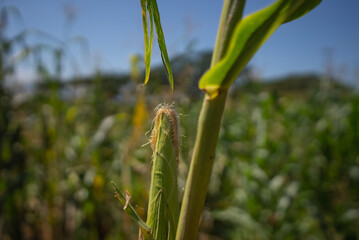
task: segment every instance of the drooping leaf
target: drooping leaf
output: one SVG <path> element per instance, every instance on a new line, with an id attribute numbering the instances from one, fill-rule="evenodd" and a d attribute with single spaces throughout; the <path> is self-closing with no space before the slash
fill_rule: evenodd
<path id="1" fill-rule="evenodd" d="M 229 88 L 241 71 L 260 47 L 279 26 L 284 23 L 295 19 L 305 14 L 319 4 L 320 0 L 279 0 L 270 6 L 253 14 L 250 15 L 238 23 L 231 37 L 228 49 L 224 57 L 208 71 L 204 74 L 199 83 L 199 88 L 207 92 L 210 98 L 216 97 L 221 90 Z"/>
<path id="2" fill-rule="evenodd" d="M 172 92 L 173 90 L 173 77 L 169 59 L 167 52 L 164 35 L 163 32 L 161 25 L 159 12 L 156 0 L 152 0 L 152 9 L 153 17 L 156 29 L 158 43 L 160 48 L 162 61 L 164 65 L 171 89 Z"/>
<path id="3" fill-rule="evenodd" d="M 141 0 L 142 19 L 143 23 L 144 34 L 145 48 L 145 67 L 146 69 L 145 84 L 148 82 L 150 73 L 151 57 L 152 50 L 153 36 L 153 16 L 151 13 L 151 6 L 150 1 L 145 0 Z M 149 22 L 150 28 L 150 32 L 148 32 L 148 19 L 147 12 L 149 12 L 150 21 Z"/>
<path id="4" fill-rule="evenodd" d="M 173 76 L 168 55 L 163 32 L 160 20 L 159 12 L 156 0 L 141 0 L 142 17 L 143 23 L 145 43 L 145 61 L 146 71 L 145 84 L 148 82 L 150 74 L 151 57 L 153 37 L 153 22 L 155 25 L 157 36 L 158 43 L 161 53 L 161 58 L 164 65 L 169 82 L 172 92 L 173 90 Z M 148 25 L 150 25 L 150 33 L 148 33 Z M 149 16 L 149 24 L 148 19 L 147 12 Z"/>

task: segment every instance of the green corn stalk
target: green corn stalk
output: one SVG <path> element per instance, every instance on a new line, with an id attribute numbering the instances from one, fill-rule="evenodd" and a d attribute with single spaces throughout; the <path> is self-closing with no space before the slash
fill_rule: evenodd
<path id="1" fill-rule="evenodd" d="M 268 7 L 243 19 L 242 14 L 245 0 L 225 0 L 215 47 L 212 60 L 211 67 L 207 73 L 200 79 L 199 88 L 206 92 L 206 94 L 199 117 L 196 140 L 182 204 L 176 238 L 178 240 L 187 240 L 196 239 L 200 219 L 204 205 L 212 169 L 219 132 L 228 89 L 240 72 L 259 48 L 279 26 L 302 16 L 317 6 L 322 0 L 278 0 Z"/>
<path id="2" fill-rule="evenodd" d="M 179 211 L 178 200 L 177 173 L 177 167 L 179 159 L 179 149 L 178 120 L 175 111 L 167 105 L 160 105 L 156 110 L 156 115 L 150 141 L 153 152 L 153 160 L 152 164 L 150 194 L 149 199 L 147 220 L 146 224 L 152 228 L 152 237 L 156 240 L 160 240 L 175 239 L 177 227 Z"/>

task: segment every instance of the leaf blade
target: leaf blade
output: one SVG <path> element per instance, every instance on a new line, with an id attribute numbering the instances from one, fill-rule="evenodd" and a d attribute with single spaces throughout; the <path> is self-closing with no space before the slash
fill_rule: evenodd
<path id="1" fill-rule="evenodd" d="M 173 76 L 171 67 L 169 59 L 165 42 L 165 40 L 161 24 L 159 12 L 156 0 L 150 0 L 152 1 L 151 6 L 153 18 L 155 24 L 158 44 L 161 52 L 161 57 L 163 64 L 164 64 L 168 80 L 171 88 L 171 92 L 173 92 L 174 85 L 173 80 Z"/>
<path id="2" fill-rule="evenodd" d="M 293 12 L 289 15 L 284 23 L 290 22 L 299 18 L 303 16 L 309 12 L 320 4 L 322 0 L 310 0 L 312 1 L 307 1 L 301 2 L 299 7 L 296 8 L 294 12 Z"/>
<path id="3" fill-rule="evenodd" d="M 153 41 L 153 17 L 150 11 L 151 11 L 151 6 L 149 1 L 147 0 L 141 0 L 141 6 L 142 18 L 144 34 L 145 48 L 145 67 L 146 71 L 145 76 L 145 80 L 144 84 L 145 84 L 149 81 L 151 62 L 152 45 Z M 147 12 L 149 12 L 149 14 L 150 33 L 148 33 L 148 19 Z"/>
<path id="4" fill-rule="evenodd" d="M 311 0 L 279 0 L 268 7 L 248 16 L 238 23 L 232 35 L 229 47 L 223 59 L 221 60 L 202 76 L 199 83 L 199 88 L 205 91 L 211 99 L 212 98 L 216 97 L 221 90 L 227 90 L 241 71 L 260 47 L 272 34 L 280 25 L 284 23 L 304 15 L 320 3 L 321 0 L 315 0 L 315 3 L 310 3 Z"/>
<path id="5" fill-rule="evenodd" d="M 111 182 L 114 187 L 117 191 L 116 193 L 115 191 L 115 197 L 125 206 L 123 210 L 135 221 L 136 221 L 142 230 L 144 230 L 144 233 L 149 236 L 151 235 L 151 233 L 152 229 L 141 219 L 132 205 L 126 198 L 125 194 L 123 194 L 119 188 L 118 188 L 114 182 Z"/>
<path id="6" fill-rule="evenodd" d="M 237 23 L 241 21 L 243 13 L 246 0 L 231 0 L 227 1 L 224 1 L 224 4 L 221 15 L 220 24 L 217 35 L 216 39 L 216 43 L 212 57 L 211 66 L 217 63 L 225 54 L 229 44 L 228 43 Z"/>

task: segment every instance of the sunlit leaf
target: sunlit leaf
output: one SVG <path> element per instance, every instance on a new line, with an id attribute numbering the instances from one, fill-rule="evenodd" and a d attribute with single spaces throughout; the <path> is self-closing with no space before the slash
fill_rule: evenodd
<path id="1" fill-rule="evenodd" d="M 142 17 L 144 33 L 145 49 L 145 67 L 146 69 L 145 84 L 148 82 L 150 73 L 151 57 L 152 50 L 153 34 L 153 17 L 151 13 L 151 6 L 150 1 L 145 0 L 141 0 Z M 148 31 L 148 20 L 147 11 L 149 12 L 150 20 L 149 18 L 150 30 L 150 34 Z"/>
<path id="2" fill-rule="evenodd" d="M 223 59 L 214 66 L 206 73 L 204 74 L 199 83 L 200 88 L 208 93 L 211 98 L 215 98 L 222 89 L 228 89 L 241 71 L 260 47 L 279 26 L 284 23 L 295 19 L 303 15 L 308 12 L 320 3 L 320 0 L 310 1 L 312 0 L 279 0 L 270 6 L 247 17 L 238 23 L 231 37 L 228 49 Z"/>
<path id="3" fill-rule="evenodd" d="M 152 11 L 156 29 L 157 34 L 157 38 L 161 54 L 162 61 L 165 67 L 166 73 L 171 87 L 171 91 L 173 91 L 173 78 L 172 71 L 169 60 L 166 47 L 165 40 L 162 29 L 160 19 L 160 17 L 156 0 L 152 0 Z"/>
<path id="4" fill-rule="evenodd" d="M 221 16 L 219 29 L 218 30 L 216 44 L 212 57 L 212 66 L 218 62 L 225 54 L 229 44 L 230 38 L 235 28 L 239 21 L 241 21 L 246 0 L 230 0 L 228 1 L 224 1 L 224 4 Z"/>
<path id="5" fill-rule="evenodd" d="M 145 84 L 148 82 L 150 74 L 151 57 L 153 37 L 153 22 L 154 22 L 156 30 L 158 43 L 160 48 L 162 61 L 165 67 L 166 73 L 171 87 L 171 91 L 173 91 L 173 76 L 167 51 L 163 31 L 161 25 L 159 12 L 156 0 L 141 0 L 142 17 L 143 23 L 145 43 L 145 61 L 146 71 Z M 150 33 L 148 33 L 148 23 L 150 29 Z M 149 24 L 148 19 L 147 12 L 149 16 Z"/>

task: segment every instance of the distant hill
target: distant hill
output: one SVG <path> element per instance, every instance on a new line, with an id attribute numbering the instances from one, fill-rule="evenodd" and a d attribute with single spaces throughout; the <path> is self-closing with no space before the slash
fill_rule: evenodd
<path id="1" fill-rule="evenodd" d="M 299 95 L 307 93 L 311 91 L 316 91 L 323 87 L 323 84 L 328 86 L 341 92 L 350 92 L 351 88 L 337 80 L 327 78 L 319 74 L 307 73 L 301 73 L 299 74 L 292 74 L 278 78 L 267 79 L 263 81 L 253 81 L 246 79 L 242 79 L 243 82 L 237 86 L 236 90 L 237 94 L 247 91 L 252 91 L 258 92 L 262 91 L 275 92 L 279 94 L 290 94 Z"/>
<path id="2" fill-rule="evenodd" d="M 290 74 L 292 75 L 284 76 L 279 78 L 269 79 L 262 83 L 268 90 L 272 90 L 293 91 L 304 91 L 310 89 L 319 88 L 320 82 L 323 77 L 320 76 L 316 74 Z"/>
<path id="3" fill-rule="evenodd" d="M 311 73 L 297 74 L 293 74 L 277 78 L 260 81 L 254 81 L 250 79 L 252 67 L 245 67 L 243 74 L 235 85 L 233 91 L 239 92 L 251 90 L 260 91 L 268 91 L 280 93 L 299 94 L 304 93 L 310 90 L 314 90 L 319 89 L 324 80 L 323 76 Z M 184 93 L 193 98 L 203 96 L 198 87 L 198 81 L 205 71 L 209 68 L 212 54 L 210 51 L 204 51 L 202 52 L 188 52 L 177 55 L 171 59 L 171 64 L 175 81 L 176 92 Z M 129 73 L 124 73 L 120 74 L 116 73 L 98 73 L 97 75 L 84 77 L 79 77 L 66 81 L 57 82 L 61 88 L 66 89 L 73 87 L 90 87 L 95 84 L 99 87 L 109 96 L 115 96 L 119 94 L 122 88 L 128 87 L 132 81 Z M 164 67 L 160 65 L 151 68 L 150 80 L 146 87 L 149 93 L 164 91 L 168 91 L 168 82 Z M 350 91 L 349 87 L 335 80 L 330 80 L 330 85 L 336 89 L 346 91 Z M 46 88 L 55 82 L 40 82 L 38 85 L 39 88 Z M 142 74 L 144 77 L 144 70 Z"/>
<path id="4" fill-rule="evenodd" d="M 338 80 L 332 79 L 328 79 L 324 76 L 318 74 L 308 73 L 302 74 L 293 74 L 279 78 L 274 79 L 270 79 L 264 83 L 268 89 L 280 89 L 286 91 L 300 91 L 311 89 L 315 89 L 319 88 L 322 81 L 330 81 L 332 87 L 343 90 L 349 90 L 349 87 L 345 85 Z"/>

